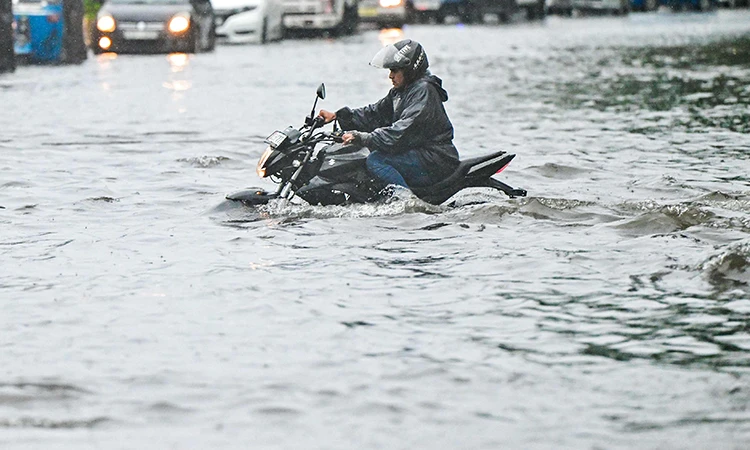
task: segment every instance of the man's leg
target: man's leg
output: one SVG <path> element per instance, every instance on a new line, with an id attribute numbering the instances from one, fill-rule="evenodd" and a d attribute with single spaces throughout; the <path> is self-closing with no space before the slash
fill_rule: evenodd
<path id="1" fill-rule="evenodd" d="M 377 151 L 370 153 L 367 159 L 367 168 L 376 178 L 385 183 L 391 185 L 397 185 L 408 188 L 409 185 L 416 186 L 425 186 L 431 184 L 428 176 L 426 172 L 421 166 L 417 153 L 413 151 L 395 155 L 390 155 Z"/>
<path id="2" fill-rule="evenodd" d="M 387 155 L 377 151 L 373 152 L 367 157 L 366 164 L 368 171 L 380 181 L 388 185 L 396 185 L 408 188 L 408 186 L 402 175 L 391 165 L 388 155 Z"/>

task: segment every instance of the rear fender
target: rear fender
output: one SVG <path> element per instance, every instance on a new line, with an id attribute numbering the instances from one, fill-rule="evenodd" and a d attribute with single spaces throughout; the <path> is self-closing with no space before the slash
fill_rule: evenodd
<path id="1" fill-rule="evenodd" d="M 447 200 L 459 191 L 468 187 L 493 187 L 491 180 L 492 175 L 501 171 L 506 167 L 515 156 L 514 154 L 508 154 L 504 152 L 498 152 L 492 155 L 475 158 L 463 161 L 452 175 L 445 180 L 437 184 L 421 188 L 412 188 L 412 191 L 421 199 L 432 204 L 441 204 Z"/>
<path id="2" fill-rule="evenodd" d="M 467 172 L 466 177 L 470 179 L 485 179 L 490 177 L 493 175 L 502 171 L 508 166 L 515 156 L 515 154 L 502 154 L 486 160 L 472 165 Z"/>

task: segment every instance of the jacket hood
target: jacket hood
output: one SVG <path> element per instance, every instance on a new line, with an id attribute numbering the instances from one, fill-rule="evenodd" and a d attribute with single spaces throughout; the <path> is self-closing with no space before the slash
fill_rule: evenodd
<path id="1" fill-rule="evenodd" d="M 446 102 L 448 99 L 448 94 L 446 90 L 442 86 L 442 81 L 438 76 L 433 75 L 428 72 L 425 77 L 429 83 L 433 84 L 436 88 L 441 98 L 442 102 Z"/>
<path id="2" fill-rule="evenodd" d="M 399 95 L 405 91 L 407 91 L 412 87 L 418 84 L 423 83 L 427 83 L 433 85 L 438 93 L 439 97 L 442 102 L 446 102 L 448 99 L 448 94 L 446 90 L 442 87 L 442 79 L 432 74 L 427 70 L 424 75 L 405 86 L 400 88 L 392 88 L 390 92 L 398 93 Z"/>

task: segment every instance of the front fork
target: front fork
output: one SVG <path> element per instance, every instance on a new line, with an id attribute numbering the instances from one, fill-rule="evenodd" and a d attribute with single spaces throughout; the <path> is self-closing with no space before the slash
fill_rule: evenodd
<path id="1" fill-rule="evenodd" d="M 306 166 L 310 159 L 312 154 L 312 150 L 308 150 L 299 166 L 286 183 L 280 184 L 276 192 L 279 197 L 283 199 L 290 200 L 294 197 L 295 193 L 292 189 L 292 186 Z"/>

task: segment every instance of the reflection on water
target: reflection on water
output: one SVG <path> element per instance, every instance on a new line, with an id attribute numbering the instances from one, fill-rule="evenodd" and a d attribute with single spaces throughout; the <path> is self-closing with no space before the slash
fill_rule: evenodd
<path id="1" fill-rule="evenodd" d="M 399 41 L 405 38 L 403 30 L 400 28 L 388 28 L 384 29 L 381 29 L 378 35 L 379 40 L 383 46 L 391 44 Z"/>
<path id="2" fill-rule="evenodd" d="M 179 72 L 183 71 L 188 64 L 190 59 L 189 55 L 185 53 L 171 53 L 167 56 L 172 72 Z"/>
<path id="3" fill-rule="evenodd" d="M 96 58 L 97 62 L 101 65 L 105 65 L 110 61 L 114 60 L 118 58 L 118 54 L 117 53 L 109 52 L 99 54 Z"/>
<path id="4" fill-rule="evenodd" d="M 277 448 L 350 448 L 353 435 L 360 449 L 413 447 L 457 449 L 596 448 L 744 448 L 750 439 L 750 165 L 747 122 L 749 13 L 690 17 L 690 26 L 669 14 L 581 19 L 552 17 L 542 23 L 461 27 L 428 25 L 319 40 L 289 40 L 265 46 L 221 47 L 209 55 L 102 55 L 80 66 L 25 69 L 3 78 L 0 118 L 0 293 L 3 364 L 0 370 L 0 447 L 110 448 L 114 438 L 133 448 Z M 225 200 L 226 194 L 250 186 L 275 188 L 254 173 L 268 131 L 300 122 L 320 81 L 329 87 L 325 107 L 381 98 L 385 89 L 366 62 L 376 47 L 408 37 L 422 42 L 451 96 L 447 104 L 462 157 L 503 149 L 518 155 L 501 179 L 530 190 L 530 197 L 513 199 L 484 188 L 468 189 L 439 207 L 408 198 L 372 205 L 315 207 L 292 201 L 251 208 Z"/>
<path id="5" fill-rule="evenodd" d="M 177 99 L 182 98 L 176 94 L 182 91 L 185 91 L 191 88 L 192 85 L 190 81 L 185 79 L 174 79 L 163 83 L 163 86 L 168 89 L 175 91 L 175 96 L 172 98 Z"/>
<path id="6" fill-rule="evenodd" d="M 750 133 L 750 88 L 750 37 L 742 36 L 715 42 L 697 42 L 675 46 L 632 48 L 597 61 L 585 77 L 564 83 L 561 89 L 564 94 L 557 99 L 563 106 L 574 108 L 584 107 L 619 113 L 647 110 L 659 112 L 678 112 L 670 117 L 670 126 L 703 133 L 707 128 L 721 128 L 742 133 Z M 638 128 L 642 133 L 649 130 L 648 126 Z M 612 67 L 619 67 L 614 71 L 607 69 Z"/>
<path id="7" fill-rule="evenodd" d="M 185 53 L 170 53 L 167 57 L 170 67 L 170 72 L 168 81 L 164 82 L 163 85 L 166 89 L 173 91 L 172 98 L 175 102 L 184 99 L 184 92 L 192 88 L 192 82 L 190 78 L 190 74 L 186 71 L 190 61 L 190 56 Z M 183 113 L 187 110 L 184 107 L 178 110 Z"/>

